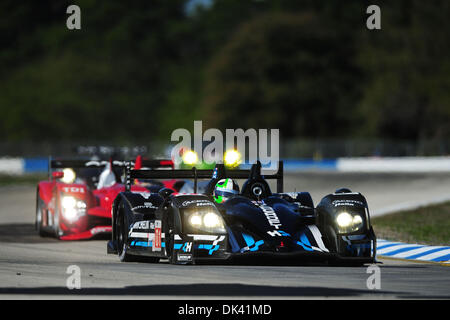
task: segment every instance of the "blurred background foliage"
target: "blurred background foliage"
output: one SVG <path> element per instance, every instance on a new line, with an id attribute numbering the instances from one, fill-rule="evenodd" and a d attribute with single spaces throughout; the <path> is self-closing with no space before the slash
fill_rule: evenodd
<path id="1" fill-rule="evenodd" d="M 53 0 L 27 1 L 1 0 L 0 5 L 0 136 L 2 141 L 109 141 L 117 143 L 159 141 L 170 142 L 170 132 L 177 128 L 193 129 L 193 120 L 204 120 L 204 128 L 279 128 L 283 138 L 357 138 L 365 139 L 450 140 L 450 48 L 449 33 L 450 1 L 440 0 L 376 1 L 381 8 L 382 30 L 369 31 L 366 27 L 368 1 L 302 0 L 145 0 L 132 2 L 96 0 Z M 81 30 L 70 31 L 66 28 L 67 8 L 72 3 L 81 7 Z"/>

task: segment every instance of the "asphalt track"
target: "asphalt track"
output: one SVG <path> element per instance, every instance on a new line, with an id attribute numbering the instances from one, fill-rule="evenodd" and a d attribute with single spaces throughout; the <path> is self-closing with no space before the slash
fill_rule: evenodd
<path id="1" fill-rule="evenodd" d="M 380 260 L 381 288 L 370 290 L 367 286 L 367 280 L 372 274 L 367 272 L 367 267 L 348 267 L 301 265 L 213 265 L 173 266 L 164 261 L 157 264 L 135 263 L 121 263 L 116 256 L 106 254 L 105 240 L 73 242 L 63 242 L 37 236 L 33 226 L 34 220 L 35 190 L 33 186 L 0 187 L 0 299 L 148 299 L 315 299 L 320 298 L 343 299 L 395 299 L 450 298 L 450 268 L 441 265 L 390 260 Z M 299 173 L 287 175 L 285 179 L 286 190 L 309 190 L 316 202 L 324 195 L 339 187 L 348 187 L 355 191 L 360 191 L 366 195 L 372 214 L 381 214 L 393 208 L 416 205 L 445 198 L 450 188 L 450 175 L 440 174 L 389 175 L 377 174 Z M 69 290 L 66 285 L 68 277 L 67 268 L 76 264 L 81 270 L 81 289 Z"/>

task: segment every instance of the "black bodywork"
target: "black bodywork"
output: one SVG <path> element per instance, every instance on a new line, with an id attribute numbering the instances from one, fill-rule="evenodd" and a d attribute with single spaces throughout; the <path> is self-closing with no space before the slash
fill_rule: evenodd
<path id="1" fill-rule="evenodd" d="M 313 259 L 361 264 L 375 262 L 376 249 L 376 238 L 370 223 L 369 213 L 366 200 L 361 194 L 342 189 L 324 197 L 315 209 L 310 193 L 304 192 L 283 193 L 283 163 L 279 163 L 278 171 L 272 175 L 261 175 L 261 165 L 258 161 L 250 170 L 230 170 L 226 172 L 223 165 L 217 165 L 214 170 L 181 170 L 159 171 L 128 170 L 128 181 L 138 178 L 157 179 L 194 179 L 195 186 L 198 179 L 211 179 L 204 194 L 176 194 L 172 190 L 162 189 L 157 193 L 139 194 L 128 191 L 119 194 L 113 205 L 113 228 L 112 239 L 108 243 L 108 253 L 117 253 L 122 261 L 129 261 L 142 259 L 155 262 L 162 258 L 167 258 L 171 263 L 182 264 L 191 264 L 202 261 L 219 261 L 262 257 L 271 259 L 284 258 L 291 260 L 301 259 L 305 261 Z M 246 179 L 239 196 L 230 199 L 223 204 L 216 204 L 211 197 L 215 183 L 224 177 L 236 179 Z M 211 231 L 204 228 L 194 227 L 190 221 L 193 215 L 197 214 L 203 217 L 212 212 L 218 215 L 223 223 L 223 228 Z M 345 211 L 353 217 L 358 215 L 358 228 L 344 232 L 336 222 L 337 215 Z M 273 194 L 266 180 L 277 179 L 277 192 Z"/>

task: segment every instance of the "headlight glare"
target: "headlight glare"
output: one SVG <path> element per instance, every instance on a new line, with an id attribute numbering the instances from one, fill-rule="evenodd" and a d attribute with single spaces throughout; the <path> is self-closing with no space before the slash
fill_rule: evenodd
<path id="1" fill-rule="evenodd" d="M 218 213 L 211 211 L 199 211 L 192 213 L 185 213 L 185 218 L 188 224 L 191 229 L 205 231 L 209 233 L 224 233 L 226 232 L 223 221 L 222 217 Z"/>
<path id="2" fill-rule="evenodd" d="M 349 233 L 354 232 L 360 229 L 363 225 L 363 218 L 358 214 L 351 214 L 345 211 L 340 213 L 336 216 L 336 223 L 338 228 L 338 232 L 341 233 Z"/>
<path id="3" fill-rule="evenodd" d="M 63 170 L 64 174 L 62 178 L 61 177 L 61 181 L 67 184 L 70 184 L 74 182 L 76 178 L 76 174 L 74 170 L 70 168 L 66 168 L 64 169 Z"/>
<path id="4" fill-rule="evenodd" d="M 358 227 L 358 229 L 361 225 L 362 227 L 363 221 L 360 215 L 355 215 L 353 218 L 353 225 L 354 227 Z"/>
<path id="5" fill-rule="evenodd" d="M 221 226 L 221 222 L 220 217 L 215 213 L 211 212 L 204 215 L 203 221 L 204 225 L 208 228 L 212 228 L 216 227 Z"/>
<path id="6" fill-rule="evenodd" d="M 193 165 L 197 163 L 198 161 L 198 156 L 196 152 L 191 150 L 187 150 L 189 151 L 184 152 L 182 158 L 183 162 L 188 165 Z"/>
<path id="7" fill-rule="evenodd" d="M 190 216 L 189 221 L 192 226 L 200 226 L 202 224 L 202 220 L 201 216 L 197 214 L 194 214 Z"/>
<path id="8" fill-rule="evenodd" d="M 67 220 L 72 221 L 78 219 L 78 218 L 86 213 L 86 203 L 71 196 L 63 196 L 61 200 L 62 214 Z"/>
<path id="9" fill-rule="evenodd" d="M 239 165 L 241 162 L 241 156 L 239 152 L 236 150 L 233 149 L 226 151 L 224 157 L 224 164 L 229 167 L 233 168 L 239 166 Z"/>
<path id="10" fill-rule="evenodd" d="M 348 227 L 352 224 L 353 218 L 350 214 L 346 212 L 342 212 L 337 216 L 336 220 L 339 226 L 343 228 L 347 228 Z"/>

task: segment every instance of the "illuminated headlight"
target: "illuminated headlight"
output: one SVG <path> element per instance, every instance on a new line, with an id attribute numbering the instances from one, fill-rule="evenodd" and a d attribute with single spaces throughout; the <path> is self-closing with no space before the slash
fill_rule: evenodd
<path id="1" fill-rule="evenodd" d="M 78 219 L 78 218 L 86 213 L 86 203 L 71 196 L 63 196 L 61 201 L 62 211 L 63 216 L 67 219 L 71 221 Z"/>
<path id="2" fill-rule="evenodd" d="M 224 225 L 223 219 L 218 213 L 211 211 L 205 212 L 195 212 L 191 214 L 188 214 L 187 220 L 190 226 L 196 229 L 204 231 L 211 233 L 225 233 L 226 231 Z"/>
<path id="3" fill-rule="evenodd" d="M 363 225 L 363 221 L 362 217 L 358 214 L 353 215 L 347 212 L 342 212 L 337 215 L 336 219 L 336 223 L 338 227 L 338 232 L 341 233 L 349 233 L 354 232 L 360 229 Z"/>
<path id="4" fill-rule="evenodd" d="M 225 152 L 224 159 L 224 164 L 228 167 L 232 167 L 230 168 L 237 167 L 241 162 L 241 156 L 239 152 L 235 150 L 229 150 Z"/>
<path id="5" fill-rule="evenodd" d="M 67 184 L 70 184 L 74 182 L 76 178 L 76 175 L 73 169 L 69 168 L 64 168 L 66 169 L 63 169 L 64 174 L 62 178 L 61 177 L 61 181 Z"/>
<path id="6" fill-rule="evenodd" d="M 204 225 L 208 228 L 223 227 L 222 220 L 216 213 L 211 212 L 209 213 L 208 213 L 204 216 L 203 221 Z"/>
<path id="7" fill-rule="evenodd" d="M 190 216 L 189 221 L 192 226 L 201 226 L 202 224 L 202 220 L 201 216 L 197 214 L 194 214 Z"/>
<path id="8" fill-rule="evenodd" d="M 182 159 L 185 164 L 192 165 L 197 163 L 198 161 L 198 156 L 196 152 L 191 150 L 187 150 L 189 151 L 184 152 L 182 158 Z"/>

